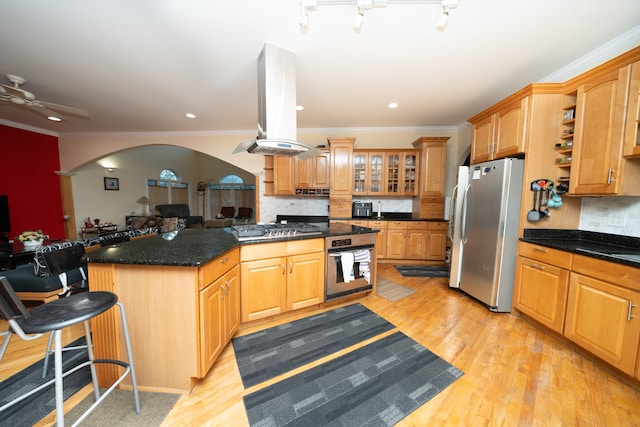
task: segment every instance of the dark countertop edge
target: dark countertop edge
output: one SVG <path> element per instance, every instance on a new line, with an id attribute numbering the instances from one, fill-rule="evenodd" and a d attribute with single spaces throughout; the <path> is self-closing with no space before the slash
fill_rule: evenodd
<path id="1" fill-rule="evenodd" d="M 525 229 L 520 241 L 535 244 L 576 254 L 634 267 L 640 269 L 640 262 L 623 258 L 630 253 L 640 255 L 640 238 L 603 233 L 580 230 L 548 229 Z M 619 253 L 608 253 L 608 251 L 619 252 Z"/>
<path id="2" fill-rule="evenodd" d="M 443 219 L 423 219 L 415 218 L 407 217 L 409 218 L 399 217 L 385 217 L 383 214 L 382 218 L 372 217 L 334 217 L 330 218 L 330 221 L 405 221 L 420 222 L 418 221 L 427 222 L 446 222 L 449 220 Z"/>
<path id="3" fill-rule="evenodd" d="M 153 245 L 157 247 L 161 244 L 169 245 L 172 243 L 163 243 L 161 235 L 146 238 L 105 247 L 87 253 L 86 257 L 87 263 L 134 265 L 190 267 L 198 267 L 204 265 L 231 250 L 246 245 L 250 245 L 311 239 L 354 234 L 364 234 L 377 233 L 381 230 L 371 228 L 344 224 L 337 224 L 330 226 L 320 234 L 270 239 L 262 239 L 239 241 L 232 235 L 229 228 L 207 229 L 208 233 L 214 234 L 221 238 L 219 242 L 209 244 L 204 244 L 196 241 L 189 245 L 189 249 L 195 247 L 202 248 L 206 245 L 206 250 L 196 254 L 184 255 L 180 258 L 169 252 L 160 254 L 156 250 L 145 256 L 144 248 Z M 120 248 L 134 243 L 140 250 L 135 251 L 135 256 L 102 256 L 108 253 L 108 248 Z M 195 234 L 204 230 L 184 230 Z"/>

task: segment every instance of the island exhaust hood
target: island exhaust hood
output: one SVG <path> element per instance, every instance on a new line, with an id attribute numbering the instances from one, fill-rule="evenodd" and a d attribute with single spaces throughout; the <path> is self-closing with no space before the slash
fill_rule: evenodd
<path id="1" fill-rule="evenodd" d="M 267 155 L 286 156 L 305 158 L 320 155 L 320 151 L 297 140 L 296 93 L 295 54 L 266 43 L 258 59 L 258 136 L 256 140 L 241 143 L 233 153 L 244 152 Z"/>

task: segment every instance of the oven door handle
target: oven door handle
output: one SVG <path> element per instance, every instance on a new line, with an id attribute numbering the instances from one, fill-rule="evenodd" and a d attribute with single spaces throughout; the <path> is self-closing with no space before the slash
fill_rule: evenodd
<path id="1" fill-rule="evenodd" d="M 375 246 L 373 245 L 366 245 L 362 246 L 342 247 L 331 248 L 327 249 L 329 256 L 336 256 L 338 255 L 333 255 L 334 253 L 343 252 L 354 252 L 360 250 L 370 250 L 375 248 Z"/>

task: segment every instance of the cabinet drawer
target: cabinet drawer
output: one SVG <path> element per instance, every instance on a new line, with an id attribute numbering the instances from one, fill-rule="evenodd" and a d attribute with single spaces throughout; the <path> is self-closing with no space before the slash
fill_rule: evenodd
<path id="1" fill-rule="evenodd" d="M 407 228 L 407 229 L 416 230 L 427 230 L 428 226 L 428 222 L 422 221 L 408 221 Z"/>
<path id="2" fill-rule="evenodd" d="M 573 254 L 569 252 L 559 250 L 542 246 L 524 242 L 519 242 L 518 247 L 519 251 L 519 255 L 530 258 L 566 269 L 571 269 Z"/>
<path id="3" fill-rule="evenodd" d="M 368 227 L 371 228 L 383 230 L 383 229 L 387 229 L 387 221 L 369 221 L 368 223 Z"/>
<path id="4" fill-rule="evenodd" d="M 574 255 L 572 271 L 578 272 L 598 279 L 608 281 L 633 290 L 640 291 L 640 269 L 625 265 L 580 255 Z"/>
<path id="5" fill-rule="evenodd" d="M 387 221 L 387 229 L 392 230 L 406 230 L 408 221 Z"/>
<path id="6" fill-rule="evenodd" d="M 318 239 L 299 240 L 286 242 L 286 255 L 294 255 L 307 253 L 320 252 L 324 251 L 324 239 L 320 238 Z"/>
<path id="7" fill-rule="evenodd" d="M 272 243 L 250 244 L 252 245 L 241 246 L 240 251 L 240 258 L 241 262 L 284 256 L 286 252 L 286 242 L 272 242 Z"/>
<path id="8" fill-rule="evenodd" d="M 239 248 L 234 249 L 229 251 L 217 258 L 200 267 L 199 270 L 199 289 L 202 289 L 221 276 L 233 267 L 239 263 Z"/>
<path id="9" fill-rule="evenodd" d="M 448 226 L 448 222 L 428 222 L 427 225 L 427 229 L 430 230 L 447 230 Z"/>

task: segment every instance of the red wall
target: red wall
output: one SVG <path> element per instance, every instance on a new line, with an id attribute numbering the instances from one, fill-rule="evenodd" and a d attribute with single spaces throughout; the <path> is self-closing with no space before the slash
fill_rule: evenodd
<path id="1" fill-rule="evenodd" d="M 23 231 L 40 229 L 52 239 L 65 239 L 64 225 L 59 176 L 54 172 L 60 169 L 58 146 L 58 138 L 33 132 L 0 125 L 0 151 L 2 158 L 0 165 L 0 194 L 8 195 L 11 227 L 10 238 L 14 238 Z"/>

